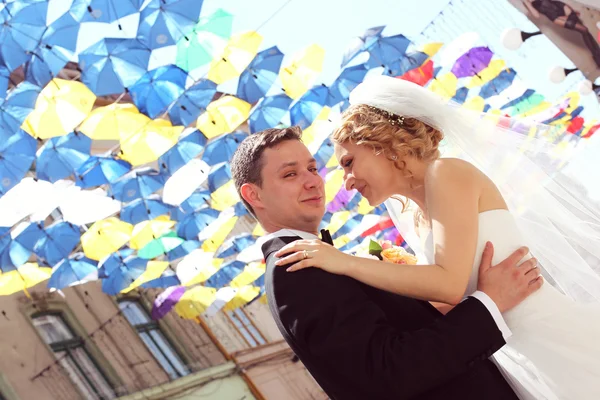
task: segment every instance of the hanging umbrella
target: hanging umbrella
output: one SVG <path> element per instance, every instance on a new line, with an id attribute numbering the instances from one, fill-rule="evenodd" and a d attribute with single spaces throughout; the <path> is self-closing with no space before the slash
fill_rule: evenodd
<path id="1" fill-rule="evenodd" d="M 89 258 L 95 260 L 100 260 L 119 249 L 130 240 L 133 228 L 131 224 L 122 221 L 115 217 L 111 217 L 106 219 L 95 222 L 81 237 L 81 242 L 85 255 Z"/>
<path id="2" fill-rule="evenodd" d="M 213 166 L 208 176 L 208 188 L 212 193 L 232 179 L 231 171 L 229 163 L 223 163 Z"/>
<path id="3" fill-rule="evenodd" d="M 216 291 L 215 289 L 202 286 L 197 286 L 187 290 L 180 298 L 174 308 L 177 314 L 186 319 L 194 319 L 200 316 L 212 303 L 216 297 Z"/>
<path id="4" fill-rule="evenodd" d="M 450 99 L 456 95 L 458 80 L 456 76 L 451 72 L 449 72 L 437 77 L 433 80 L 429 86 L 429 89 L 435 93 L 446 99 Z"/>
<path id="5" fill-rule="evenodd" d="M 33 112 L 27 116 L 23 124 L 23 129 L 36 138 L 46 139 L 64 135 L 71 131 L 82 122 L 92 109 L 92 108 L 97 97 L 81 82 L 65 80 L 57 78 L 49 82 L 41 92 L 37 99 Z"/>
<path id="6" fill-rule="evenodd" d="M 221 186 L 211 194 L 211 207 L 217 210 L 222 211 L 230 208 L 236 205 L 240 202 L 240 198 L 238 194 L 233 180 L 230 180 Z"/>
<path id="7" fill-rule="evenodd" d="M 192 0 L 162 0 L 160 1 L 153 1 L 145 3 L 140 14 L 140 23 L 138 29 L 137 37 L 151 49 L 174 45 L 183 37 L 189 35 L 199 18 L 202 5 L 202 1 Z"/>
<path id="8" fill-rule="evenodd" d="M 318 75 L 321 73 L 325 54 L 324 49 L 317 45 L 313 44 L 294 55 L 290 63 L 281 69 L 279 75 L 282 83 L 283 89 L 287 95 L 293 99 L 301 97 L 314 83 Z"/>
<path id="9" fill-rule="evenodd" d="M 36 168 L 36 175 L 39 179 L 43 179 L 52 182 L 69 177 L 74 174 L 77 170 L 90 156 L 91 145 L 92 141 L 85 135 L 72 132 L 65 136 L 50 139 L 37 151 Z"/>
<path id="10" fill-rule="evenodd" d="M 151 241 L 138 251 L 138 256 L 144 259 L 152 259 L 161 255 L 166 255 L 170 251 L 176 248 L 184 242 L 184 239 L 180 238 L 174 232 L 170 232 L 166 234 Z"/>
<path id="11" fill-rule="evenodd" d="M 403 34 L 398 34 L 398 35 L 382 37 L 377 38 L 367 49 L 369 55 L 369 59 L 366 64 L 369 69 L 373 68 L 382 67 L 388 70 L 393 63 L 402 58 L 411 42 Z"/>
<path id="12" fill-rule="evenodd" d="M 263 97 L 250 113 L 249 122 L 250 132 L 255 133 L 269 128 L 276 127 L 287 113 L 293 101 L 290 97 L 285 94 L 277 94 L 279 95 Z"/>
<path id="13" fill-rule="evenodd" d="M 167 253 L 167 260 L 172 261 L 177 260 L 185 256 L 200 247 L 200 242 L 196 240 L 186 240 L 177 247 L 173 249 Z M 182 235 L 177 234 L 181 237 Z"/>
<path id="14" fill-rule="evenodd" d="M 126 287 L 121 290 L 121 293 L 127 293 L 136 288 L 144 285 L 150 282 L 154 282 L 156 285 L 165 272 L 169 270 L 169 263 L 165 261 L 158 261 L 154 260 L 152 261 L 148 261 L 144 272 Z M 178 279 L 175 281 L 179 282 Z"/>
<path id="15" fill-rule="evenodd" d="M 20 130 L 13 135 L 7 137 L 5 141 L 0 142 L 0 196 L 5 194 L 9 190 L 19 183 L 29 170 L 35 158 L 35 154 L 37 147 L 37 142 L 31 136 Z"/>
<path id="16" fill-rule="evenodd" d="M 36 263 L 27 263 L 20 266 L 15 270 L 0 274 L 0 295 L 9 295 L 21 291 L 26 291 L 26 289 L 34 286 L 50 278 L 51 274 L 51 268 L 41 267 Z"/>
<path id="17" fill-rule="evenodd" d="M 10 71 L 5 67 L 1 65 L 0 66 L 0 100 L 5 99 L 6 97 L 9 84 L 10 79 L 11 81 L 10 75 Z"/>
<path id="18" fill-rule="evenodd" d="M 222 162 L 229 162 L 238 146 L 247 136 L 247 134 L 243 132 L 235 132 L 223 136 L 211 141 L 207 146 L 201 158 L 209 165 L 215 165 Z"/>
<path id="19" fill-rule="evenodd" d="M 199 159 L 194 159 L 178 170 L 170 177 L 166 181 L 163 191 L 163 200 L 166 204 L 175 205 L 179 205 L 193 193 L 207 178 L 211 168 L 203 161 Z"/>
<path id="20" fill-rule="evenodd" d="M 168 288 L 164 291 L 158 295 L 154 301 L 153 306 L 151 313 L 151 318 L 154 320 L 158 320 L 164 317 L 168 312 L 172 310 L 179 301 L 183 295 L 186 291 L 186 286 L 174 286 Z"/>
<path id="21" fill-rule="evenodd" d="M 504 60 L 499 59 L 491 61 L 487 67 L 471 78 L 466 87 L 470 89 L 475 87 L 480 86 L 490 81 L 496 77 L 504 70 L 507 68 Z"/>
<path id="22" fill-rule="evenodd" d="M 160 197 L 156 195 L 152 195 L 145 198 L 137 199 L 129 203 L 122 208 L 120 214 L 121 220 L 132 224 L 136 224 L 142 221 L 156 218 L 162 215 L 170 214 L 171 207 L 161 201 Z"/>
<path id="23" fill-rule="evenodd" d="M 241 307 L 247 304 L 254 299 L 260 294 L 260 288 L 252 285 L 248 285 L 239 288 L 235 295 L 223 308 L 225 310 L 233 310 Z"/>
<path id="24" fill-rule="evenodd" d="M 179 236 L 188 240 L 197 239 L 199 233 L 217 219 L 219 215 L 218 211 L 207 207 L 203 207 L 189 214 L 177 224 L 176 230 L 178 235 Z"/>
<path id="25" fill-rule="evenodd" d="M 434 75 L 433 64 L 433 60 L 428 60 L 424 65 L 415 68 L 408 71 L 398 78 L 405 80 L 424 86 L 432 79 Z"/>
<path id="26" fill-rule="evenodd" d="M 16 240 L 11 237 L 10 227 L 0 227 L 0 272 L 7 272 L 13 270 L 27 262 L 33 251 L 25 247 Z"/>
<path id="27" fill-rule="evenodd" d="M 44 207 L 43 201 L 47 196 L 51 196 L 52 191 L 54 190 L 51 183 L 41 180 L 36 180 L 30 177 L 25 177 L 13 187 L 4 194 L 0 199 L 0 227 L 7 227 L 12 226 L 24 218 L 29 216 L 37 211 L 40 207 Z"/>
<path id="28" fill-rule="evenodd" d="M 77 185 L 83 188 L 87 188 L 101 185 L 113 182 L 131 170 L 131 165 L 125 161 L 114 159 L 110 157 L 90 156 L 91 157 L 77 169 L 75 177 Z"/>
<path id="29" fill-rule="evenodd" d="M 474 76 L 488 66 L 493 56 L 492 51 L 486 46 L 472 48 L 467 52 L 458 58 L 450 71 L 459 78 Z"/>
<path id="30" fill-rule="evenodd" d="M 258 49 L 263 39 L 261 35 L 254 31 L 250 31 L 244 33 L 233 35 L 230 39 L 224 50 L 214 58 L 210 65 L 208 73 L 208 79 L 218 84 L 220 84 L 239 76 L 255 57 L 257 55 Z"/>
<path id="31" fill-rule="evenodd" d="M 179 98 L 184 92 L 188 78 L 188 74 L 177 66 L 172 65 L 168 65 L 149 71 L 130 87 L 130 93 L 134 103 L 142 113 L 146 114 L 151 118 L 156 118 L 162 114 L 168 109 L 169 105 Z"/>
<path id="32" fill-rule="evenodd" d="M 205 311 L 204 315 L 207 317 L 210 317 L 215 315 L 222 310 L 225 305 L 234 298 L 238 290 L 230 287 L 223 287 L 218 289 L 214 300 L 211 304 Z"/>
<path id="33" fill-rule="evenodd" d="M 34 253 L 46 261 L 50 265 L 54 265 L 69 255 L 75 248 L 79 244 L 81 235 L 79 228 L 67 222 L 59 221 L 44 229 L 45 235 L 38 240 L 34 247 Z"/>
<path id="34" fill-rule="evenodd" d="M 214 274 L 217 272 L 223 260 L 214 258 L 214 253 L 210 252 L 206 252 L 200 249 L 196 249 L 184 257 L 177 265 L 177 274 L 181 282 L 186 286 L 191 286 L 198 283 L 204 282 Z"/>
<path id="35" fill-rule="evenodd" d="M 460 104 L 464 103 L 467 97 L 469 90 L 469 89 L 465 87 L 460 87 L 457 91 L 455 95 L 451 100 L 455 102 Z"/>
<path id="36" fill-rule="evenodd" d="M 189 213 L 193 212 L 209 204 L 210 196 L 211 194 L 209 190 L 199 189 L 194 192 L 183 202 L 179 205 L 179 209 L 183 212 L 177 215 L 183 215 L 184 217 Z"/>
<path id="37" fill-rule="evenodd" d="M 372 43 L 381 38 L 381 33 L 384 29 L 385 25 L 383 26 L 373 27 L 366 30 L 361 36 L 354 38 L 345 50 L 340 68 L 344 67 L 359 54 L 366 50 Z"/>
<path id="38" fill-rule="evenodd" d="M 77 253 L 62 260 L 52 268 L 52 274 L 48 282 L 48 288 L 59 290 L 70 286 L 74 286 L 98 279 L 97 262 L 86 257 L 81 253 Z"/>
<path id="39" fill-rule="evenodd" d="M 138 109 L 132 104 L 125 103 L 125 104 L 115 103 L 107 106 L 99 107 L 93 110 L 84 120 L 76 130 L 95 140 L 119 140 L 122 134 L 140 129 L 140 118 Z"/>
<path id="40" fill-rule="evenodd" d="M 150 58 L 151 50 L 137 39 L 120 39 L 104 38 L 78 54 L 79 67 L 82 71 L 81 81 L 93 91 L 96 95 L 101 96 L 121 93 L 132 86 L 147 72 Z"/>
<path id="41" fill-rule="evenodd" d="M 109 295 L 116 295 L 133 283 L 140 276 L 145 272 L 149 261 L 135 256 L 129 256 L 119 260 L 118 264 L 110 272 L 106 277 L 102 279 L 102 291 Z"/>
<path id="42" fill-rule="evenodd" d="M 241 75 L 239 81 L 237 91 L 237 97 L 250 103 L 253 104 L 265 96 L 276 80 L 284 55 L 276 46 L 259 52 Z"/>
<path id="43" fill-rule="evenodd" d="M 171 120 L 174 124 L 188 126 L 196 121 L 199 115 L 204 112 L 212 100 L 216 92 L 217 84 L 209 80 L 201 80 L 185 90 L 175 101 L 169 108 L 168 113 Z"/>
<path id="44" fill-rule="evenodd" d="M 143 221 L 135 225 L 133 229 L 129 245 L 130 248 L 135 249 L 141 249 L 153 240 L 169 232 L 171 228 L 175 225 L 175 222 L 168 219 L 168 217 L 162 216 L 155 219 Z"/>
<path id="45" fill-rule="evenodd" d="M 163 273 L 159 276 L 155 278 L 148 280 L 139 286 L 145 289 L 158 288 L 168 288 L 180 285 L 181 283 L 173 270 L 169 267 L 170 268 L 165 269 Z"/>
<path id="46" fill-rule="evenodd" d="M 329 94 L 326 105 L 332 107 L 341 102 L 349 98 L 350 92 L 363 81 L 368 70 L 364 64 L 345 68 L 335 80 L 330 87 Z"/>
<path id="47" fill-rule="evenodd" d="M 25 120 L 35 107 L 36 102 L 40 92 L 41 88 L 28 82 L 24 81 L 11 90 L 3 101 L 0 102 L 0 138 L 4 139 L 18 131 Z"/>
<path id="48" fill-rule="evenodd" d="M 232 132 L 244 122 L 248 119 L 251 107 L 249 103 L 230 95 L 226 95 L 208 105 L 206 112 L 201 115 L 197 121 L 197 128 L 201 130 L 206 137 L 210 139 L 223 134 Z"/>
<path id="49" fill-rule="evenodd" d="M 191 33 L 178 41 L 177 46 L 177 52 L 176 65 L 188 72 L 192 71 L 209 63 L 214 59 L 216 55 L 221 54 L 227 45 L 232 29 L 233 16 L 222 9 L 217 9 L 214 13 L 207 17 L 202 17 L 194 27 Z"/>
<path id="50" fill-rule="evenodd" d="M 144 198 L 149 196 L 163 187 L 165 182 L 165 177 L 155 170 L 148 167 L 134 170 L 126 174 L 110 185 L 110 191 L 113 198 L 125 203 L 132 201 L 139 198 Z"/>
<path id="51" fill-rule="evenodd" d="M 514 80 L 516 76 L 516 72 L 512 69 L 502 70 L 498 76 L 483 85 L 478 95 L 485 99 L 499 94 L 510 86 Z"/>
<path id="52" fill-rule="evenodd" d="M 252 234 L 248 233 L 238 235 L 231 238 L 222 244 L 215 256 L 219 258 L 224 258 L 232 256 L 237 254 L 241 252 L 256 242 L 256 238 L 254 238 Z"/>
<path id="53" fill-rule="evenodd" d="M 172 126 L 169 121 L 159 119 L 151 120 L 148 119 L 143 128 L 135 131 L 124 132 L 120 139 L 120 158 L 128 162 L 132 165 L 136 166 L 155 161 L 162 155 L 176 144 L 179 136 L 183 130 L 183 126 Z M 141 117 L 148 118 L 140 114 Z"/>
<path id="54" fill-rule="evenodd" d="M 322 85 L 316 86 L 304 94 L 292 107 L 290 111 L 291 123 L 298 126 L 302 129 L 306 128 L 314 122 L 326 103 L 329 95 L 329 88 L 323 84 Z"/>
<path id="55" fill-rule="evenodd" d="M 88 12 L 83 15 L 81 21 L 84 22 L 99 22 L 110 23 L 114 21 L 117 21 L 125 17 L 139 12 L 138 1 L 136 0 L 86 0 Z"/>
<path id="56" fill-rule="evenodd" d="M 58 189 L 60 200 L 58 204 L 64 220 L 76 225 L 80 225 L 89 224 L 113 215 L 121 210 L 121 202 L 108 196 L 105 190 L 100 188 L 96 188 L 92 190 L 82 190 L 77 186 L 71 186 L 61 192 L 60 188 Z"/>
<path id="57" fill-rule="evenodd" d="M 183 166 L 199 155 L 204 149 L 207 142 L 207 138 L 199 130 L 191 128 L 187 128 L 181 134 L 175 146 L 170 149 L 158 159 L 160 169 L 163 174 L 171 175 Z"/>
<path id="58" fill-rule="evenodd" d="M 349 204 L 351 199 L 358 193 L 356 190 L 352 190 L 348 191 L 342 186 L 331 202 L 327 204 L 327 211 L 334 213 L 343 209 Z"/>
<path id="59" fill-rule="evenodd" d="M 11 72 L 21 66 L 28 58 L 29 52 L 34 51 L 47 27 L 46 22 L 46 17 L 48 10 L 48 2 L 37 2 L 33 3 L 12 1 L 14 2 L 3 2 L 3 6 L 0 10 L 0 42 L 2 45 L 0 48 L 0 64 L 6 66 Z"/>
<path id="60" fill-rule="evenodd" d="M 238 275 L 244 271 L 245 263 L 235 260 L 233 260 L 223 264 L 219 270 L 206 281 L 206 286 L 212 287 L 218 289 L 227 286 Z"/>

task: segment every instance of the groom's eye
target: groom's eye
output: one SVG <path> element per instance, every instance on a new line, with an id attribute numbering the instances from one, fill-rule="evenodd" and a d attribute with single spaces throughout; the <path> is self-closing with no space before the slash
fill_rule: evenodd
<path id="1" fill-rule="evenodd" d="M 291 177 L 296 175 L 296 173 L 294 172 L 288 172 L 290 173 L 286 173 L 284 176 L 284 178 L 286 178 Z"/>

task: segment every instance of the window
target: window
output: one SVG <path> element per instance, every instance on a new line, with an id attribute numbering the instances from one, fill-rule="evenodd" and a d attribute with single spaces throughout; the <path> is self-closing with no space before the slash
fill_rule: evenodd
<path id="1" fill-rule="evenodd" d="M 152 320 L 140 303 L 136 300 L 121 300 L 118 305 L 129 322 L 136 330 L 141 339 L 171 379 L 175 379 L 182 376 L 189 374 L 189 370 L 180 357 L 172 345 L 167 339 L 161 330 L 157 322 Z"/>
<path id="2" fill-rule="evenodd" d="M 231 311 L 227 311 L 226 314 L 229 318 L 231 322 L 238 331 L 244 338 L 250 347 L 255 347 L 259 345 L 263 345 L 267 343 L 265 339 L 258 329 L 254 325 L 244 310 L 240 308 Z"/>
<path id="3" fill-rule="evenodd" d="M 83 339 L 75 335 L 64 319 L 61 314 L 47 314 L 32 317 L 33 323 L 44 341 L 50 346 L 58 361 L 75 385 L 87 399 L 111 399 L 115 397 L 113 389 L 92 359 L 85 348 Z"/>

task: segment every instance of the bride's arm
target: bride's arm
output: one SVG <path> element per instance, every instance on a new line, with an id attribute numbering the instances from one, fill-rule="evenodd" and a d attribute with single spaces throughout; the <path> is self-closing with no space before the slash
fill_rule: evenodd
<path id="1" fill-rule="evenodd" d="M 463 163 L 452 160 L 439 160 L 430 168 L 425 181 L 428 213 L 432 221 L 433 236 L 435 241 L 435 265 L 398 265 L 370 259 L 354 258 L 343 273 L 368 285 L 414 298 L 449 304 L 456 304 L 462 300 L 471 272 L 476 249 L 478 230 L 478 202 L 480 193 L 473 170 Z"/>

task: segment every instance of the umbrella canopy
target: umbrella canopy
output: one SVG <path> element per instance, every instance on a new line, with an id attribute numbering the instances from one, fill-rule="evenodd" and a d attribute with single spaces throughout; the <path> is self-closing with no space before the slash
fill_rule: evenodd
<path id="1" fill-rule="evenodd" d="M 31 136 L 20 130 L 10 136 L 4 141 L 0 143 L 0 196 L 5 194 L 9 190 L 19 183 L 29 170 L 35 158 L 35 154 L 37 147 L 37 142 Z"/>
<path id="2" fill-rule="evenodd" d="M 11 90 L 4 100 L 0 102 L 0 137 L 4 138 L 18 131 L 25 120 L 35 107 L 41 88 L 28 82 L 24 81 Z"/>
<path id="3" fill-rule="evenodd" d="M 181 245 L 185 240 L 179 237 L 173 232 L 168 232 L 168 233 L 150 241 L 142 248 L 138 252 L 138 256 L 144 259 L 152 259 L 157 257 L 161 255 L 167 255 L 167 253 Z"/>
<path id="4" fill-rule="evenodd" d="M 141 249 L 153 240 L 169 232 L 171 228 L 175 225 L 175 221 L 170 221 L 168 218 L 163 216 L 153 220 L 142 221 L 133 227 L 132 236 L 129 245 L 130 248 L 135 249 Z"/>
<path id="5" fill-rule="evenodd" d="M 52 268 L 52 274 L 48 283 L 48 287 L 50 288 L 59 290 L 69 286 L 73 286 L 97 279 L 98 277 L 97 262 L 86 257 L 81 253 L 77 253 L 62 260 Z"/>
<path id="6" fill-rule="evenodd" d="M 133 228 L 131 224 L 122 221 L 115 217 L 111 217 L 106 219 L 95 222 L 81 237 L 81 242 L 85 255 L 89 258 L 95 260 L 100 260 L 119 249 L 131 239 Z"/>
<path id="7" fill-rule="evenodd" d="M 253 104 L 265 96 L 276 80 L 284 55 L 275 45 L 271 48 L 264 50 L 257 54 L 250 64 L 242 73 L 239 80 L 237 91 L 237 97 L 250 103 Z"/>
<path id="8" fill-rule="evenodd" d="M 65 80 L 57 78 L 49 82 L 41 92 L 37 99 L 34 110 L 28 115 L 23 124 L 23 129 L 36 138 L 47 139 L 52 137 L 64 135 L 71 131 L 82 122 L 92 109 L 92 108 L 97 97 L 81 82 Z"/>
<path id="9" fill-rule="evenodd" d="M 151 312 L 151 316 L 153 320 L 158 320 L 164 317 L 168 312 L 172 310 L 179 301 L 183 295 L 186 291 L 186 286 L 173 286 L 168 288 L 157 296 L 153 303 L 153 307 Z"/>
<path id="10" fill-rule="evenodd" d="M 223 264 L 219 270 L 207 280 L 206 285 L 212 287 L 219 289 L 226 286 L 237 276 L 242 273 L 245 267 L 245 264 L 237 260 L 233 260 Z"/>
<path id="11" fill-rule="evenodd" d="M 13 270 L 27 262 L 32 253 L 33 252 L 12 238 L 9 228 L 0 228 L 0 272 L 7 272 Z M 32 250 L 33 246 L 30 247 Z"/>
<path id="12" fill-rule="evenodd" d="M 105 278 L 102 279 L 102 288 L 103 292 L 109 295 L 116 295 L 118 294 L 129 286 L 146 271 L 148 261 L 131 255 L 121 259 L 114 259 L 116 265 L 112 267 L 110 271 Z M 102 268 L 102 264 L 100 264 L 100 268 Z"/>
<path id="13" fill-rule="evenodd" d="M 239 288 L 235 295 L 223 308 L 225 310 L 233 310 L 241 307 L 247 304 L 254 299 L 260 294 L 260 288 L 252 285 L 247 285 Z"/>
<path id="14" fill-rule="evenodd" d="M 94 187 L 113 182 L 131 170 L 131 165 L 125 161 L 115 159 L 108 157 L 90 156 L 87 161 L 82 164 L 77 170 L 75 176 L 77 185 L 84 188 Z"/>
<path id="15" fill-rule="evenodd" d="M 514 80 L 516 76 L 516 72 L 512 69 L 504 69 L 499 75 L 483 85 L 481 88 L 479 95 L 485 99 L 499 94 L 510 86 Z"/>
<path id="16" fill-rule="evenodd" d="M 36 168 L 36 177 L 53 182 L 63 179 L 75 174 L 79 167 L 89 159 L 92 142 L 90 138 L 82 134 L 72 132 L 65 136 L 50 139 L 37 151 Z"/>
<path id="17" fill-rule="evenodd" d="M 79 228 L 67 222 L 59 221 L 44 229 L 44 235 L 36 243 L 34 247 L 34 253 L 44 260 L 50 265 L 55 265 L 61 260 L 67 257 L 75 248 L 79 244 L 81 235 Z"/>
<path id="18" fill-rule="evenodd" d="M 249 126 L 251 134 L 279 125 L 284 116 L 286 115 L 293 101 L 290 97 L 285 94 L 277 94 L 279 95 L 263 97 L 252 111 L 249 117 Z"/>
<path id="19" fill-rule="evenodd" d="M 279 75 L 282 83 L 283 89 L 287 95 L 293 99 L 297 99 L 312 87 L 318 75 L 321 73 L 325 54 L 324 49 L 316 44 L 313 44 L 294 55 L 290 63 L 281 69 Z"/>
<path id="20" fill-rule="evenodd" d="M 206 252 L 200 249 L 198 249 L 193 251 L 182 259 L 177 266 L 177 274 L 180 280 L 184 285 L 189 286 L 199 283 L 204 282 L 216 272 L 222 263 L 222 260 L 214 258 L 214 253 L 210 252 Z"/>
<path id="21" fill-rule="evenodd" d="M 101 22 L 108 23 L 119 20 L 129 15 L 139 12 L 138 4 L 137 0 L 87 0 L 87 13 L 84 14 L 82 18 L 82 22 Z"/>
<path id="22" fill-rule="evenodd" d="M 263 39 L 261 35 L 254 31 L 250 31 L 232 36 L 222 53 L 217 55 L 210 64 L 210 67 L 207 78 L 218 84 L 223 83 L 239 76 L 255 57 L 259 47 Z"/>
<path id="23" fill-rule="evenodd" d="M 197 239 L 199 233 L 217 219 L 219 215 L 218 211 L 207 207 L 203 207 L 185 216 L 177 225 L 177 234 L 181 237 L 190 240 Z"/>
<path id="24" fill-rule="evenodd" d="M 179 205 L 189 197 L 201 184 L 205 182 L 210 171 L 210 167 L 203 161 L 199 159 L 193 159 L 181 168 L 176 171 L 172 176 L 167 179 L 163 191 L 163 200 L 166 204 L 175 205 Z"/>
<path id="25" fill-rule="evenodd" d="M 77 130 L 83 133 L 92 139 L 99 140 L 119 140 L 121 136 L 127 132 L 131 132 L 140 129 L 140 120 L 138 116 L 139 112 L 137 108 L 132 104 L 125 104 L 115 103 L 110 105 L 96 108 L 85 118 Z"/>
<path id="26" fill-rule="evenodd" d="M 212 193 L 232 179 L 231 171 L 229 163 L 222 163 L 212 167 L 208 177 L 208 188 Z"/>
<path id="27" fill-rule="evenodd" d="M 459 78 L 474 76 L 488 66 L 493 56 L 492 51 L 486 46 L 472 48 L 467 52 L 458 58 L 453 66 L 451 71 Z"/>
<path id="28" fill-rule="evenodd" d="M 200 242 L 196 240 L 186 240 L 177 247 L 168 252 L 167 257 L 168 260 L 171 261 L 177 260 L 185 256 L 190 253 L 194 250 L 198 249 L 200 245 Z M 181 237 L 182 235 L 177 234 Z"/>
<path id="29" fill-rule="evenodd" d="M 158 261 L 154 260 L 152 261 L 148 261 L 145 271 L 132 282 L 125 288 L 120 291 L 123 293 L 127 293 L 136 288 L 147 284 L 151 282 L 155 285 L 158 285 L 161 278 L 166 271 L 174 272 L 169 269 L 169 263 L 165 261 Z M 180 282 L 176 279 L 177 284 Z"/>
<path id="30" fill-rule="evenodd" d="M 402 58 L 411 42 L 402 34 L 392 36 L 383 36 L 379 37 L 371 43 L 367 49 L 369 55 L 369 59 L 366 63 L 370 70 L 372 68 L 383 67 L 388 70 L 397 60 Z"/>
<path id="31" fill-rule="evenodd" d="M 182 93 L 169 108 L 168 113 L 171 120 L 174 124 L 179 124 L 184 126 L 188 126 L 196 121 L 199 115 L 204 112 L 212 100 L 216 92 L 217 84 L 209 80 L 200 80 Z"/>
<path id="32" fill-rule="evenodd" d="M 110 191 L 113 198 L 125 203 L 132 201 L 139 198 L 144 198 L 149 196 L 163 187 L 165 182 L 165 176 L 161 175 L 159 172 L 148 167 L 149 168 L 139 168 L 128 173 L 110 185 Z"/>
<path id="33" fill-rule="evenodd" d="M 136 166 L 155 161 L 162 155 L 176 144 L 179 136 L 183 130 L 183 126 L 172 126 L 169 121 L 159 119 L 151 120 L 148 119 L 142 128 L 136 131 L 124 132 L 120 139 L 120 157 L 132 165 Z M 140 117 L 148 118 L 142 115 Z"/>
<path id="34" fill-rule="evenodd" d="M 210 139 L 223 134 L 232 132 L 246 120 L 248 119 L 251 107 L 249 103 L 230 95 L 226 95 L 208 105 L 206 112 L 201 115 L 197 121 L 197 128 L 201 130 L 206 137 Z"/>
<path id="35" fill-rule="evenodd" d="M 180 39 L 177 45 L 177 50 L 176 65 L 186 71 L 192 71 L 209 63 L 219 54 L 221 54 L 227 45 L 232 30 L 233 16 L 222 9 L 219 9 L 209 16 L 202 17 L 194 27 L 191 33 Z"/>
<path id="36" fill-rule="evenodd" d="M 197 286 L 187 290 L 180 298 L 174 308 L 177 314 L 186 319 L 194 319 L 201 315 L 212 304 L 216 297 L 216 289 L 202 286 Z"/>
<path id="37" fill-rule="evenodd" d="M 179 98 L 184 92 L 188 78 L 188 74 L 179 67 L 172 65 L 168 65 L 149 71 L 130 87 L 130 93 L 135 104 L 142 113 L 146 114 L 151 118 L 157 118 L 167 110 L 170 104 Z"/>
<path id="38" fill-rule="evenodd" d="M 367 29 L 362 35 L 357 37 L 353 39 L 346 49 L 343 55 L 342 62 L 340 67 L 343 68 L 353 59 L 359 54 L 366 50 L 372 43 L 381 38 L 381 34 L 385 27 L 386 26 L 378 26 Z"/>
<path id="39" fill-rule="evenodd" d="M 434 77 L 433 61 L 429 59 L 426 63 L 421 66 L 415 68 L 408 71 L 399 77 L 401 79 L 407 80 L 420 85 L 424 86 Z"/>
<path id="40" fill-rule="evenodd" d="M 363 81 L 368 70 L 364 64 L 345 68 L 331 85 L 329 91 L 329 95 L 327 99 L 326 106 L 332 107 L 341 102 L 348 99 L 351 91 Z"/>
<path id="41" fill-rule="evenodd" d="M 32 287 L 50 278 L 52 269 L 45 267 L 41 267 L 36 263 L 27 263 L 22 265 L 15 270 L 0 274 L 0 295 L 9 295 L 20 291 L 24 291 L 28 288 Z"/>
<path id="42" fill-rule="evenodd" d="M 79 67 L 82 71 L 81 80 L 92 92 L 99 96 L 118 94 L 129 88 L 147 73 L 150 58 L 151 50 L 137 39 L 116 39 L 106 38 L 96 43 L 79 53 Z"/>
<path id="43" fill-rule="evenodd" d="M 323 84 L 314 87 L 303 95 L 292 107 L 290 111 L 291 121 L 292 125 L 296 125 L 303 129 L 304 129 L 311 125 L 316 119 L 325 105 L 329 95 L 329 88 Z"/>
<path id="44" fill-rule="evenodd" d="M 208 140 L 198 129 L 187 128 L 181 134 L 175 146 L 170 149 L 158 159 L 160 170 L 165 174 L 171 175 L 200 154 L 204 149 Z"/>
<path id="45" fill-rule="evenodd" d="M 244 234 L 238 235 L 231 238 L 222 244 L 215 256 L 221 258 L 225 258 L 239 253 L 245 249 L 252 245 L 256 242 L 256 238 L 250 233 L 246 233 Z"/>
<path id="46" fill-rule="evenodd" d="M 121 209 L 120 216 L 121 220 L 132 224 L 136 224 L 145 220 L 150 220 L 169 213 L 172 207 L 166 204 L 156 195 L 148 196 L 150 197 L 137 199 L 127 204 Z"/>
<path id="47" fill-rule="evenodd" d="M 140 14 L 140 23 L 138 29 L 137 37 L 151 49 L 174 45 L 183 37 L 191 33 L 192 29 L 198 20 L 203 2 L 196 0 L 163 0 L 155 1 L 145 2 Z"/>

